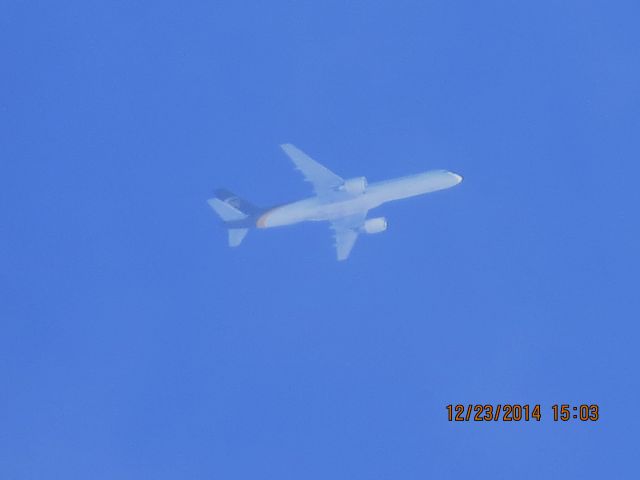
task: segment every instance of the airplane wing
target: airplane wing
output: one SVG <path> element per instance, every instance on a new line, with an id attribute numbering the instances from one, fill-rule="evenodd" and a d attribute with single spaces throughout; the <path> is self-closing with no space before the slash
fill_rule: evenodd
<path id="1" fill-rule="evenodd" d="M 356 241 L 359 234 L 359 230 L 362 226 L 366 218 L 367 210 L 358 214 L 348 216 L 331 221 L 331 227 L 334 231 L 335 244 L 338 261 L 347 259 Z"/>
<path id="2" fill-rule="evenodd" d="M 284 144 L 280 146 L 293 162 L 295 166 L 304 176 L 306 181 L 311 182 L 317 195 L 321 195 L 334 188 L 341 185 L 345 180 L 311 158 L 292 144 Z"/>

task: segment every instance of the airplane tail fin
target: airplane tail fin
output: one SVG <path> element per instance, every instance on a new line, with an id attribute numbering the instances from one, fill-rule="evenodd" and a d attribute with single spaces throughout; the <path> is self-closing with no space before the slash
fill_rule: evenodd
<path id="1" fill-rule="evenodd" d="M 224 189 L 218 189 L 215 193 L 215 197 L 208 200 L 208 203 L 211 207 L 225 223 L 230 222 L 232 223 L 241 221 L 260 212 L 260 209 L 229 191 Z M 233 226 L 228 229 L 228 236 L 229 246 L 234 247 L 239 246 L 247 234 L 249 229 L 247 228 Z"/>
<path id="2" fill-rule="evenodd" d="M 228 222 L 242 220 L 259 212 L 259 209 L 247 201 L 224 189 L 218 189 L 215 193 L 215 197 L 208 200 L 208 203 L 211 207 L 219 216 L 223 221 Z"/>
<path id="3" fill-rule="evenodd" d="M 207 201 L 210 206 L 218 215 L 224 222 L 228 222 L 246 219 L 248 215 L 244 214 L 243 212 L 231 205 L 217 198 L 212 198 Z"/>

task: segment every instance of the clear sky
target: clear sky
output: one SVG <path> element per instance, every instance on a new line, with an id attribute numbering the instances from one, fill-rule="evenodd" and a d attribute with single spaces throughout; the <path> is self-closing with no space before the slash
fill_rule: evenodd
<path id="1" fill-rule="evenodd" d="M 4 479 L 228 479 L 638 478 L 639 316 L 640 30 L 638 1 L 269 1 L 29 2 L 8 0 L 0 5 L 0 477 Z M 250 233 L 239 250 L 227 249 L 224 229 L 205 201 L 221 185 L 263 207 L 303 197 L 311 192 L 277 145 L 292 142 L 345 178 L 365 175 L 372 181 L 443 167 L 466 178 L 455 189 L 380 207 L 389 222 L 388 232 L 360 238 L 348 262 L 336 263 L 328 225 L 314 224 Z M 543 418 L 540 423 L 448 423 L 447 403 L 541 403 Z M 599 403 L 602 418 L 597 423 L 553 422 L 552 403 Z"/>

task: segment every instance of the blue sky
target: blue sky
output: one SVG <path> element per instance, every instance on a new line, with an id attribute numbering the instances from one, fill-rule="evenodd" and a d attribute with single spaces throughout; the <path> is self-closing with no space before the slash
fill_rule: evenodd
<path id="1" fill-rule="evenodd" d="M 637 476 L 638 322 L 638 160 L 640 156 L 640 5 L 623 1 L 256 2 L 2 2 L 0 18 L 0 127 L 2 162 L 0 185 L 0 477 L 10 479 L 57 478 L 383 479 L 462 478 L 633 478 Z M 345 178 L 365 175 L 372 181 L 441 167 L 460 173 L 466 180 L 457 188 L 379 208 L 389 221 L 388 232 L 360 239 L 348 262 L 336 263 L 329 228 L 321 223 L 250 234 L 238 251 L 226 248 L 226 233 L 204 201 L 221 185 L 262 206 L 300 198 L 311 192 L 277 146 L 291 141 Z M 544 417 L 540 423 L 455 424 L 445 420 L 447 403 L 541 403 Z M 594 424 L 552 422 L 551 404 L 599 403 L 602 419 Z"/>

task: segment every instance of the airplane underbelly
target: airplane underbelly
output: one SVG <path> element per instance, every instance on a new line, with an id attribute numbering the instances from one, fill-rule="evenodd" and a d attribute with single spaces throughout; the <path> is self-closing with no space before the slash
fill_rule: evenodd
<path id="1" fill-rule="evenodd" d="M 265 213 L 257 220 L 256 225 L 259 228 L 268 228 L 288 225 L 307 220 L 308 208 L 295 204 L 291 204 L 269 210 Z"/>
<path id="2" fill-rule="evenodd" d="M 319 206 L 314 216 L 313 220 L 331 220 L 361 213 L 377 206 L 379 203 L 374 201 L 372 198 L 365 194 L 352 199 L 337 202 L 333 202 L 328 204 Z"/>
<path id="3" fill-rule="evenodd" d="M 313 220 L 329 220 L 346 216 L 352 215 L 363 209 L 351 203 L 342 202 L 342 203 L 331 204 L 322 206 L 317 209 L 313 216 Z"/>
<path id="4" fill-rule="evenodd" d="M 259 228 L 268 228 L 293 224 L 305 221 L 325 221 L 352 215 L 371 209 L 381 204 L 370 196 L 365 194 L 355 198 L 327 203 L 309 202 L 304 201 L 275 208 L 262 215 L 258 220 L 256 226 Z"/>

